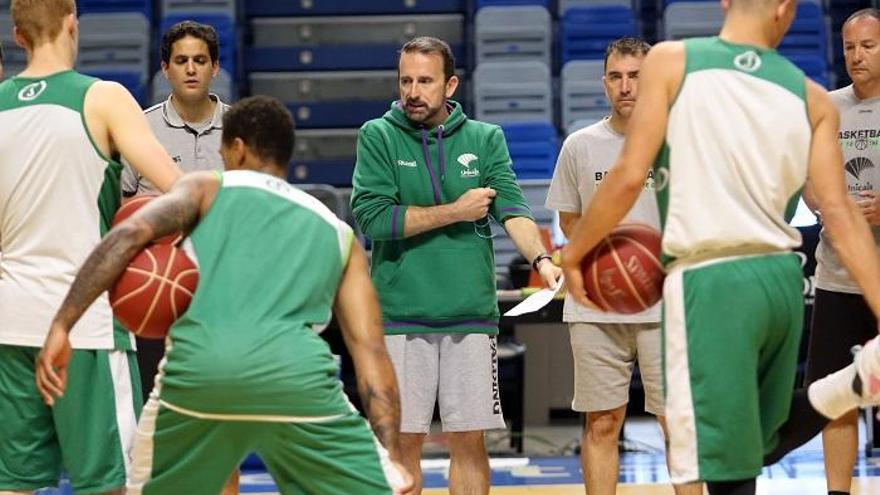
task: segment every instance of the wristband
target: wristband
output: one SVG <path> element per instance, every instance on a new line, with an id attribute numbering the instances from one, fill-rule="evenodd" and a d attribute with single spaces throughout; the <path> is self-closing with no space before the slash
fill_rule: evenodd
<path id="1" fill-rule="evenodd" d="M 545 252 L 546 253 L 542 253 L 535 257 L 531 264 L 533 270 L 537 272 L 538 270 L 538 266 L 541 261 L 545 259 L 550 260 L 552 263 L 552 257 L 548 254 Z"/>

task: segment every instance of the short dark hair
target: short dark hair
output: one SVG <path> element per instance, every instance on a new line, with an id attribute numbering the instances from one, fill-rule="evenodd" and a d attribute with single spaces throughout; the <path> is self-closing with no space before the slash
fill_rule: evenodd
<path id="1" fill-rule="evenodd" d="M 161 61 L 167 64 L 170 62 L 173 44 L 183 38 L 190 36 L 204 41 L 207 45 L 209 53 L 212 63 L 217 63 L 219 58 L 219 43 L 216 31 L 212 26 L 189 20 L 185 20 L 175 24 L 166 31 L 163 35 L 160 50 L 160 55 Z"/>
<path id="2" fill-rule="evenodd" d="M 842 25 L 845 25 L 857 19 L 865 17 L 872 17 L 877 20 L 880 20 L 880 9 L 874 8 L 866 8 L 859 10 L 850 15 Z"/>
<path id="3" fill-rule="evenodd" d="M 439 54 L 443 60 L 443 67 L 445 80 L 448 81 L 455 73 L 455 60 L 450 46 L 444 41 L 435 37 L 423 36 L 414 38 L 404 44 L 400 50 L 401 54 L 416 52 L 422 54 Z"/>
<path id="4" fill-rule="evenodd" d="M 223 117 L 222 142 L 226 145 L 230 145 L 235 138 L 239 138 L 254 151 L 261 160 L 272 162 L 276 165 L 286 167 L 292 156 L 294 141 L 294 121 L 290 112 L 278 99 L 267 96 L 252 96 L 239 101 L 226 110 Z"/>
<path id="5" fill-rule="evenodd" d="M 649 51 L 652 46 L 640 38 L 630 37 L 623 37 L 613 41 L 607 46 L 604 61 L 604 69 L 607 69 L 607 64 L 609 57 L 613 54 L 637 56 L 645 56 Z"/>

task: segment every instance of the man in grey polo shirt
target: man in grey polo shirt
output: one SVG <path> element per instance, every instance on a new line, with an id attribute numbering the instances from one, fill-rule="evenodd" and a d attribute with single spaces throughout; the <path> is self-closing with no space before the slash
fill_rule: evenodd
<path id="1" fill-rule="evenodd" d="M 219 44 L 217 34 L 213 27 L 191 21 L 183 21 L 171 27 L 163 36 L 160 51 L 162 70 L 173 91 L 168 99 L 146 110 L 145 115 L 158 140 L 166 149 L 176 164 L 185 172 L 201 170 L 224 170 L 223 162 L 219 153 L 222 130 L 222 117 L 228 106 L 215 95 L 210 93 L 210 86 L 219 71 Z M 159 363 L 164 355 L 164 340 L 137 339 L 137 355 L 145 403 L 152 390 Z M 122 195 L 129 196 L 158 193 L 155 187 L 126 164 L 122 174 Z M 222 495 L 237 495 L 238 475 L 236 471 L 225 485 Z"/>
<path id="2" fill-rule="evenodd" d="M 223 170 L 223 165 L 219 152 L 222 129 L 222 116 L 228 106 L 208 91 L 219 70 L 219 46 L 217 36 L 213 27 L 190 21 L 183 21 L 171 27 L 163 36 L 161 47 L 161 64 L 163 72 L 173 90 L 168 99 L 146 110 L 145 115 L 156 136 L 183 171 L 188 172 L 199 170 Z M 130 167 L 126 166 L 122 178 L 123 196 L 157 193 L 156 189 L 141 177 Z M 150 389 L 145 382 L 145 393 Z"/>
<path id="3" fill-rule="evenodd" d="M 216 33 L 213 27 L 190 21 L 183 21 L 172 26 L 163 36 L 160 50 L 162 71 L 170 84 L 172 92 L 168 99 L 146 110 L 145 115 L 158 140 L 166 149 L 176 164 L 185 172 L 200 170 L 223 170 L 223 163 L 219 153 L 222 130 L 222 116 L 228 106 L 209 92 L 210 86 L 219 69 L 219 45 Z M 138 339 L 138 358 L 145 402 L 151 392 L 158 364 L 164 354 L 164 341 L 158 340 Z M 122 195 L 127 196 L 159 193 L 153 186 L 126 164 L 122 174 Z"/>

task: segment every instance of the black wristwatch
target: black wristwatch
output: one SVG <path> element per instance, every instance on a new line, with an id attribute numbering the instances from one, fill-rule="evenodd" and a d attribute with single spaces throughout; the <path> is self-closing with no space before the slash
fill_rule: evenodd
<path id="1" fill-rule="evenodd" d="M 538 266 L 541 261 L 545 259 L 550 260 L 552 263 L 552 256 L 551 256 L 545 252 L 540 254 L 534 258 L 534 259 L 531 263 L 533 270 L 537 272 L 538 270 Z"/>

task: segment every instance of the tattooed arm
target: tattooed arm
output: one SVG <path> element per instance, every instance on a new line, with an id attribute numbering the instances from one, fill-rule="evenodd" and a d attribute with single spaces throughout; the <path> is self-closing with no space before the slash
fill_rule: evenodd
<path id="1" fill-rule="evenodd" d="M 360 245 L 354 240 L 350 258 L 337 293 L 335 312 L 341 326 L 346 346 L 353 359 L 356 370 L 358 387 L 364 410 L 377 438 L 388 451 L 392 459 L 399 459 L 398 435 L 400 427 L 400 405 L 398 388 L 393 368 L 385 347 L 382 324 L 377 296 L 368 274 L 366 256 Z"/>
<path id="2" fill-rule="evenodd" d="M 45 343 L 37 361 L 37 385 L 47 404 L 52 405 L 55 397 L 63 394 L 66 383 L 66 368 L 70 358 L 70 349 L 68 334 L 75 324 L 90 306 L 102 293 L 110 288 L 138 252 L 151 241 L 175 232 L 189 233 L 212 201 L 219 183 L 218 178 L 212 173 L 201 172 L 188 175 L 177 181 L 168 193 L 154 200 L 109 232 L 88 257 L 78 273 L 64 301 L 55 316 Z"/>

